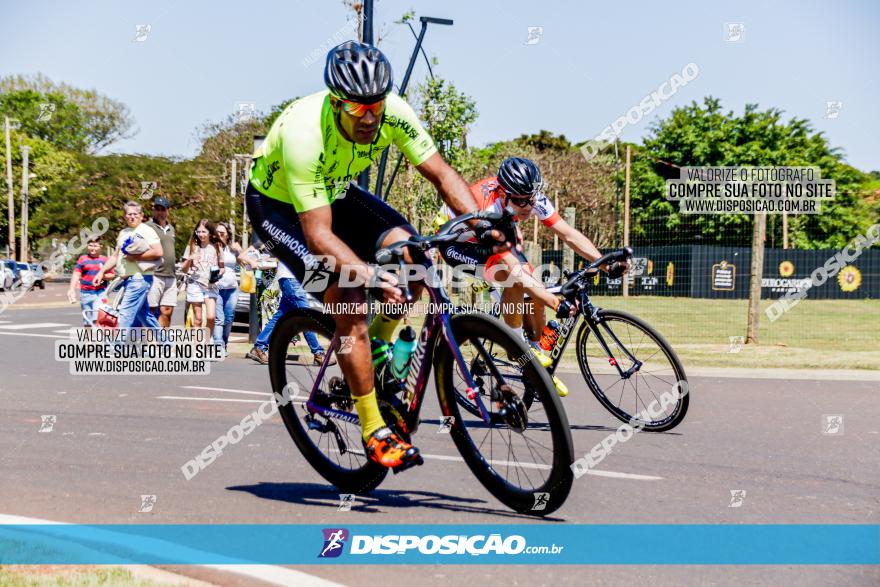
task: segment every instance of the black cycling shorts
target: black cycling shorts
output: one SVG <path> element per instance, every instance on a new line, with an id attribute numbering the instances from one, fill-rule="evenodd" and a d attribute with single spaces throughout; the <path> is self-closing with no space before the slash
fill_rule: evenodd
<path id="1" fill-rule="evenodd" d="M 306 291 L 321 301 L 327 286 L 337 281 L 339 275 L 328 272 L 309 250 L 297 213 L 293 205 L 264 195 L 249 183 L 246 194 L 248 216 L 254 231 L 270 253 L 284 263 L 301 283 Z M 406 218 L 382 200 L 352 183 L 342 197 L 333 201 L 330 207 L 332 215 L 332 232 L 347 244 L 359 258 L 368 263 L 375 263 L 375 254 L 389 231 L 394 228 L 401 227 L 411 234 L 418 234 Z"/>

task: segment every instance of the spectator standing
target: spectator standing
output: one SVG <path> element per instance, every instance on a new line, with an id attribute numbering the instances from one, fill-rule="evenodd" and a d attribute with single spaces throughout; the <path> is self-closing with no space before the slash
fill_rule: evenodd
<path id="1" fill-rule="evenodd" d="M 297 307 L 304 308 L 309 308 L 309 295 L 302 287 L 300 283 L 286 266 L 279 261 L 276 276 L 281 294 L 281 299 L 277 310 L 266 324 L 258 336 L 254 346 L 245 356 L 261 364 L 268 364 L 268 350 L 270 336 L 277 322 L 283 314 Z M 318 341 L 314 333 L 306 331 L 304 336 L 313 356 L 313 365 L 319 365 L 323 363 L 325 356 L 325 351 Z M 331 358 L 331 365 L 336 363 L 335 358 Z"/>
<path id="2" fill-rule="evenodd" d="M 186 301 L 193 306 L 193 327 L 204 327 L 213 333 L 216 317 L 216 305 L 219 298 L 217 283 L 225 270 L 221 248 L 214 223 L 207 219 L 201 219 L 196 225 L 184 254 L 183 273 L 192 272 L 192 279 L 186 288 Z"/>
<path id="3" fill-rule="evenodd" d="M 157 318 L 160 325 L 164 328 L 169 327 L 174 309 L 177 304 L 178 291 L 175 274 L 176 252 L 175 242 L 176 234 L 174 227 L 169 222 L 168 215 L 171 204 L 165 197 L 156 197 L 153 201 L 153 215 L 152 220 L 146 223 L 158 234 L 163 251 L 163 256 L 154 273 L 154 279 L 148 295 L 148 303 L 150 310 Z"/>
<path id="4" fill-rule="evenodd" d="M 239 289 L 239 280 L 234 269 L 235 264 L 253 266 L 251 261 L 237 242 L 231 240 L 230 226 L 224 222 L 217 222 L 216 232 L 221 244 L 221 248 L 224 270 L 217 285 L 219 297 L 216 323 L 214 329 L 214 343 L 227 346 L 233 324 Z"/>
<path id="5" fill-rule="evenodd" d="M 68 300 L 72 303 L 76 303 L 76 292 L 79 291 L 80 302 L 83 319 L 83 326 L 92 327 L 97 316 L 98 304 L 102 297 L 106 288 L 106 284 L 94 285 L 94 278 L 107 260 L 106 256 L 100 254 L 101 248 L 100 236 L 87 242 L 87 253 L 79 257 L 74 268 L 67 294 Z"/>
<path id="6" fill-rule="evenodd" d="M 147 297 L 153 281 L 153 273 L 163 253 L 158 234 L 143 222 L 143 210 L 140 204 L 130 200 L 122 207 L 127 225 L 118 235 L 116 248 L 95 276 L 93 282 L 96 286 L 100 286 L 109 270 L 114 267 L 117 275 L 124 278 L 124 289 L 122 298 L 118 308 L 118 328 L 132 328 L 137 320 L 141 325 L 151 328 L 159 328 L 160 326 L 155 316 L 149 312 Z"/>

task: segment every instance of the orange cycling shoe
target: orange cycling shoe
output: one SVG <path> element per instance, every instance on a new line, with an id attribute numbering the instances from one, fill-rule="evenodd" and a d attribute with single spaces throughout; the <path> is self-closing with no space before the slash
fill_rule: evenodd
<path id="1" fill-rule="evenodd" d="M 366 453 L 370 459 L 383 466 L 390 468 L 396 472 L 413 466 L 423 464 L 423 460 L 417 448 L 404 441 L 388 427 L 374 431 L 365 442 Z"/>

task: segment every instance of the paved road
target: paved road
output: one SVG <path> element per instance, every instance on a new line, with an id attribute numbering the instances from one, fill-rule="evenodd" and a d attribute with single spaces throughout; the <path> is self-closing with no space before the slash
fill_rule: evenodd
<path id="1" fill-rule="evenodd" d="M 310 523 L 339 525 L 361 523 L 535 523 L 499 505 L 470 474 L 447 435 L 423 433 L 416 437 L 422 452 L 440 457 L 427 459 L 426 465 L 392 477 L 348 512 L 337 512 L 338 496 L 307 464 L 294 447 L 278 416 L 261 426 L 188 483 L 179 467 L 259 405 L 269 390 L 266 368 L 233 356 L 204 376 L 69 376 L 67 364 L 54 362 L 53 345 L 78 319 L 74 307 L 10 309 L 0 315 L 0 403 L 0 513 L 79 523 Z M 829 381 L 692 377 L 692 405 L 686 421 L 671 434 L 641 434 L 619 447 L 601 464 L 599 474 L 577 479 L 568 502 L 547 521 L 553 523 L 880 523 L 880 383 L 869 381 Z M 582 567 L 562 566 L 530 567 L 437 566 L 415 570 L 411 567 L 299 568 L 351 586 L 368 580 L 401 582 L 418 580 L 418 585 L 445 585 L 460 579 L 487 585 L 508 584 L 551 585 L 616 584 L 636 578 L 658 584 L 775 584 L 878 585 L 880 573 L 876 567 Z M 573 392 L 565 401 L 577 453 L 584 454 L 618 425 L 588 394 L 577 374 L 562 375 Z M 824 415 L 843 415 L 843 433 L 830 435 L 821 433 Z M 431 390 L 422 417 L 435 422 L 440 412 Z M 138 513 L 142 494 L 155 494 L 158 499 L 152 513 Z M 42 415 L 58 416 L 52 432 L 40 433 Z M 730 507 L 732 490 L 746 491 L 741 507 Z"/>

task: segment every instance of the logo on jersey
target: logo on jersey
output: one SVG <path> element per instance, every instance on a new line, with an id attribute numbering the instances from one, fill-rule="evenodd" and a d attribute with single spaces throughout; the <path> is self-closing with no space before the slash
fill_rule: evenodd
<path id="1" fill-rule="evenodd" d="M 268 189 L 272 184 L 274 180 L 274 175 L 280 168 L 280 162 L 276 160 L 272 162 L 269 166 L 267 170 L 267 175 L 265 180 L 261 184 L 264 189 Z"/>
<path id="2" fill-rule="evenodd" d="M 479 264 L 475 258 L 465 255 L 458 251 L 453 247 L 448 247 L 445 252 L 444 256 L 451 259 L 467 264 L 471 265 L 475 265 Z"/>
<path id="3" fill-rule="evenodd" d="M 342 553 L 344 549 L 344 545 L 349 536 L 349 530 L 342 528 L 326 528 L 322 529 L 323 537 L 323 548 L 319 554 L 319 558 L 332 558 L 339 557 Z"/>

